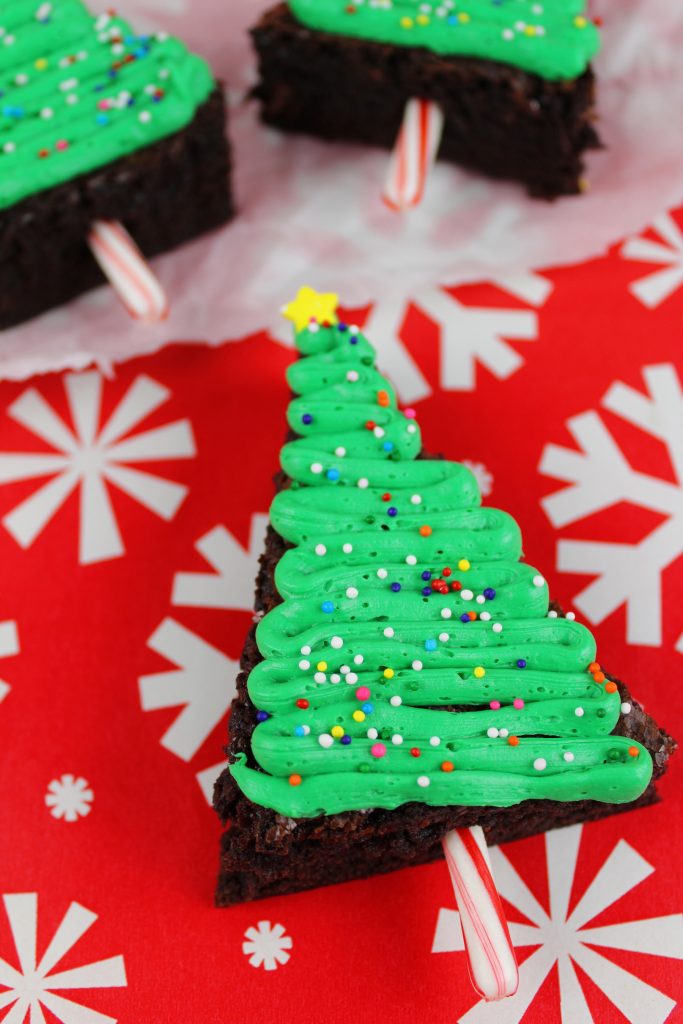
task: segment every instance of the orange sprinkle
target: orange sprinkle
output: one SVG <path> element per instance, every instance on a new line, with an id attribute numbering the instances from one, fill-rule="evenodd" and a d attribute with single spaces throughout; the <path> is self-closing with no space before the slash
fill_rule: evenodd
<path id="1" fill-rule="evenodd" d="M 426 537 L 430 536 L 432 533 L 432 527 L 428 525 L 424 525 L 419 528 L 419 532 L 421 536 Z"/>
<path id="2" fill-rule="evenodd" d="M 477 617 L 477 613 L 472 611 L 471 611 L 467 613 L 470 620 L 470 621 L 474 621 Z"/>
<path id="3" fill-rule="evenodd" d="M 633 757 L 637 757 L 639 755 L 639 751 L 638 747 L 634 746 L 630 746 L 628 750 L 629 755 Z"/>
<path id="4" fill-rule="evenodd" d="M 616 683 L 612 682 L 608 682 L 605 687 L 605 691 L 609 693 L 613 693 L 617 691 L 617 687 Z"/>
<path id="5" fill-rule="evenodd" d="M 598 672 L 601 668 L 600 664 L 596 662 L 592 662 L 588 667 L 588 670 L 593 673 L 594 672 Z"/>
<path id="6" fill-rule="evenodd" d="M 606 677 L 604 673 L 600 671 L 593 673 L 593 678 L 596 683 L 600 684 L 604 682 Z"/>
<path id="7" fill-rule="evenodd" d="M 441 765 L 441 770 L 448 773 L 454 771 L 454 764 L 450 761 L 444 761 Z"/>
<path id="8" fill-rule="evenodd" d="M 519 739 L 516 735 L 512 735 L 510 736 L 509 736 L 507 741 L 509 745 L 514 746 L 515 746 L 519 745 Z"/>
<path id="9" fill-rule="evenodd" d="M 302 778 L 300 774 L 293 774 L 289 776 L 289 781 L 290 785 L 295 786 L 299 786 L 302 782 Z"/>
<path id="10" fill-rule="evenodd" d="M 385 390 L 381 390 L 377 392 L 377 400 L 379 405 L 385 407 L 389 406 L 390 402 L 389 394 Z"/>

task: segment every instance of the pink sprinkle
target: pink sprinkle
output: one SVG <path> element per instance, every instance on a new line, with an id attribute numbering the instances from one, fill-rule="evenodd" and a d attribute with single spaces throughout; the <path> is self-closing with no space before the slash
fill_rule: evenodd
<path id="1" fill-rule="evenodd" d="M 367 700 L 371 695 L 369 688 L 366 686 L 361 686 L 356 689 L 355 695 L 358 700 Z"/>
<path id="2" fill-rule="evenodd" d="M 55 144 L 55 148 L 60 151 L 66 150 L 69 145 L 68 141 L 61 139 L 63 140 L 58 140 Z"/>
<path id="3" fill-rule="evenodd" d="M 375 743 L 371 748 L 370 752 L 374 757 L 379 758 L 385 756 L 386 752 L 386 746 L 381 743 Z"/>
<path id="4" fill-rule="evenodd" d="M 109 109 L 110 105 L 110 101 L 107 99 L 103 99 L 97 102 L 97 107 L 101 110 L 105 110 Z"/>
<path id="5" fill-rule="evenodd" d="M 403 410 L 405 417 L 413 420 L 416 416 L 416 409 L 410 407 Z"/>
<path id="6" fill-rule="evenodd" d="M 495 700 L 492 700 L 489 705 L 491 709 L 496 710 L 500 709 L 501 705 L 499 701 Z"/>
<path id="7" fill-rule="evenodd" d="M 520 698 L 516 698 L 513 702 L 513 707 L 516 709 L 522 709 L 524 706 L 524 700 Z"/>

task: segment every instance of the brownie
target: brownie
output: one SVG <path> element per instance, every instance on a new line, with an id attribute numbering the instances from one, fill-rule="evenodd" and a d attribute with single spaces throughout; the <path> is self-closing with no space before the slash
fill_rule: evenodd
<path id="1" fill-rule="evenodd" d="M 626 685 L 608 674 L 632 709 L 628 715 L 622 715 L 613 733 L 641 742 L 652 755 L 654 769 L 651 784 L 637 800 L 619 805 L 587 800 L 567 803 L 548 800 L 528 800 L 506 808 L 452 806 L 432 807 L 413 801 L 392 810 L 376 809 L 294 820 L 250 801 L 240 791 L 226 768 L 215 784 L 214 806 L 227 828 L 222 837 L 216 904 L 222 906 L 357 879 L 439 859 L 442 855 L 441 838 L 450 829 L 481 824 L 489 844 L 504 843 L 558 827 L 598 819 L 618 812 L 653 804 L 657 799 L 656 785 L 676 744 L 631 697 Z M 229 758 L 244 752 L 251 767 L 258 767 L 251 753 L 251 737 L 256 724 L 256 710 L 247 693 L 248 673 L 262 659 L 256 644 L 254 624 L 245 643 L 229 725 Z M 256 584 L 255 616 L 257 620 L 282 601 L 273 582 L 275 566 L 289 545 L 269 525 Z M 278 490 L 290 483 L 281 473 L 276 479 Z"/>
<path id="2" fill-rule="evenodd" d="M 547 199 L 584 190 L 584 151 L 600 146 L 594 125 L 594 75 L 589 66 L 577 79 L 549 80 L 509 64 L 483 59 L 440 55 L 424 48 L 392 45 L 308 29 L 294 18 L 284 2 L 265 13 L 252 32 L 261 74 L 253 94 L 261 101 L 263 121 L 284 131 L 308 133 L 331 141 L 341 140 L 391 148 L 399 132 L 406 100 L 415 97 L 436 101 L 446 116 L 439 158 L 463 165 L 493 178 L 514 180 L 526 186 L 530 194 Z"/>
<path id="3" fill-rule="evenodd" d="M 225 107 L 222 91 L 217 86 L 186 128 L 93 171 L 30 196 L 0 212 L 0 327 L 4 329 L 66 302 L 104 281 L 104 277 L 85 240 L 93 219 L 117 220 L 123 223 L 147 258 L 171 249 L 208 230 L 224 224 L 234 212 L 230 188 L 230 153 L 225 134 Z"/>

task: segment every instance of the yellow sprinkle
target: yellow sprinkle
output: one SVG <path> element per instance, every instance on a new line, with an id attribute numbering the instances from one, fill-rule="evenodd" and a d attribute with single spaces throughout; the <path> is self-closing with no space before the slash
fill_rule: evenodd
<path id="1" fill-rule="evenodd" d="M 323 661 L 321 661 L 317 663 L 317 669 L 322 672 L 326 671 L 328 667 L 327 662 Z"/>
<path id="2" fill-rule="evenodd" d="M 414 23 L 412 18 L 408 17 L 402 17 L 400 20 L 400 26 L 407 29 L 412 28 Z"/>
<path id="3" fill-rule="evenodd" d="M 479 679 L 484 677 L 486 673 L 484 668 L 480 666 L 476 666 L 473 673 L 475 677 Z"/>
<path id="4" fill-rule="evenodd" d="M 430 21 L 429 17 L 423 14 L 417 16 L 416 20 L 419 25 L 424 26 L 429 25 Z"/>
<path id="5" fill-rule="evenodd" d="M 586 18 L 580 15 L 574 18 L 574 23 L 576 27 L 582 29 L 586 27 L 588 23 Z"/>
<path id="6" fill-rule="evenodd" d="M 359 722 L 363 722 L 365 719 L 365 713 L 359 710 L 355 710 L 352 715 L 354 721 Z"/>
<path id="7" fill-rule="evenodd" d="M 40 58 L 35 61 L 34 65 L 37 70 L 44 70 L 48 65 L 48 61 L 44 58 Z"/>
<path id="8" fill-rule="evenodd" d="M 470 569 L 471 563 L 466 559 L 461 559 L 458 563 L 458 569 L 462 571 L 466 571 Z"/>
<path id="9" fill-rule="evenodd" d="M 336 739 L 340 739 L 344 734 L 344 730 L 342 726 L 336 725 L 330 731 L 332 736 Z"/>
<path id="10" fill-rule="evenodd" d="M 536 32 L 535 26 L 529 25 L 524 30 L 526 35 L 529 36 L 535 36 Z"/>
<path id="11" fill-rule="evenodd" d="M 393 669 L 389 668 L 386 668 L 383 673 L 384 677 L 388 679 L 392 679 L 394 677 L 395 673 Z"/>
<path id="12" fill-rule="evenodd" d="M 458 20 L 462 23 L 468 23 L 471 19 L 469 14 L 465 12 L 458 13 Z"/>

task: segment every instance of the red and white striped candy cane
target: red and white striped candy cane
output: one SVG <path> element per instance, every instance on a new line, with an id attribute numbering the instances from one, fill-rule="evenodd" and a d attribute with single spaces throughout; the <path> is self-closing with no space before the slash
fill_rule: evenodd
<path id="1" fill-rule="evenodd" d="M 132 238 L 119 222 L 97 220 L 91 225 L 88 242 L 93 255 L 123 304 L 132 317 L 150 324 L 165 319 L 168 314 L 168 303 L 164 290 Z"/>
<path id="2" fill-rule="evenodd" d="M 411 99 L 406 104 L 402 125 L 391 158 L 388 176 L 384 186 L 383 198 L 386 204 L 396 211 L 417 206 L 422 200 L 429 171 L 435 159 L 441 139 L 444 119 L 441 109 L 435 102 L 419 99 Z"/>
<path id="3" fill-rule="evenodd" d="M 472 982 L 476 990 L 488 1001 L 499 1000 L 515 994 L 519 981 L 518 967 L 501 901 L 493 879 L 486 843 L 482 829 L 478 826 L 470 829 L 459 829 L 449 832 L 442 841 L 459 911 Z"/>

